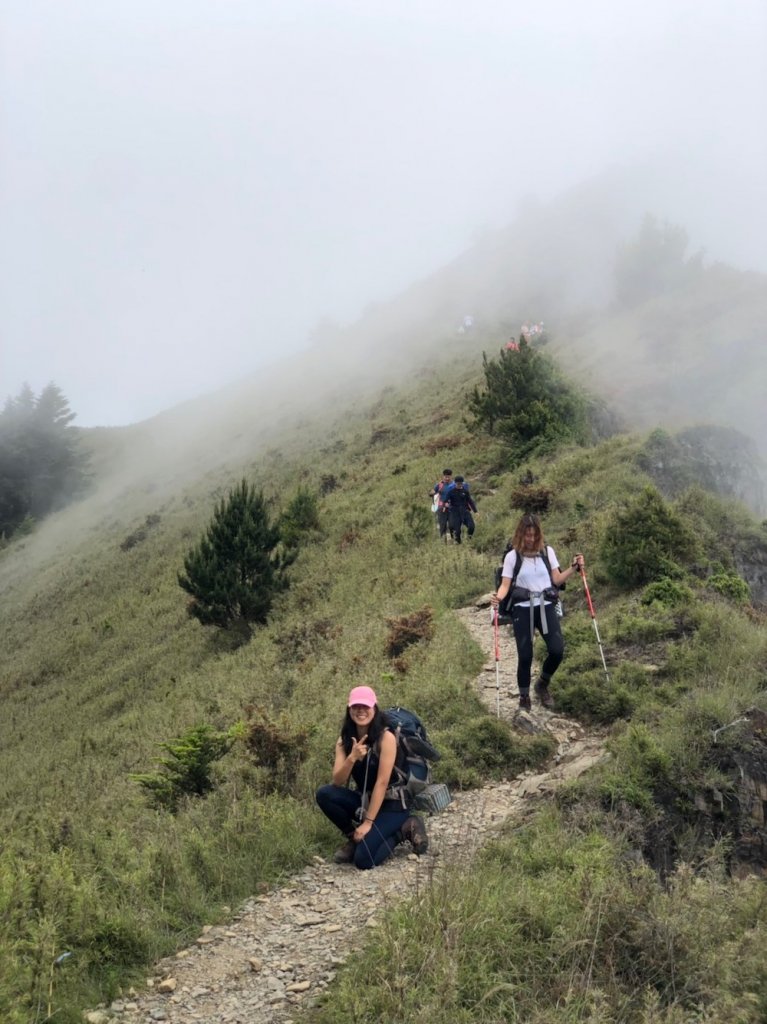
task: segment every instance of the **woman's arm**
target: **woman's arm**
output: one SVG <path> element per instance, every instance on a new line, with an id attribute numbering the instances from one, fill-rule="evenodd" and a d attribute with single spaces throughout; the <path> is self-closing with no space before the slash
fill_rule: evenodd
<path id="1" fill-rule="evenodd" d="M 353 740 L 351 752 L 347 755 L 342 740 L 339 736 L 335 749 L 335 758 L 332 776 L 333 785 L 344 786 L 348 781 L 354 764 L 366 756 L 368 748 L 366 743 L 367 735 L 360 740 Z"/>
<path id="2" fill-rule="evenodd" d="M 387 729 L 381 736 L 378 772 L 364 820 L 354 832 L 354 841 L 359 842 L 370 831 L 382 805 L 395 763 L 396 753 L 396 740 L 393 733 Z"/>
<path id="3" fill-rule="evenodd" d="M 563 571 L 558 568 L 552 568 L 551 574 L 552 580 L 555 586 L 562 586 L 579 568 L 585 564 L 583 554 L 577 553 L 574 557 L 571 564 L 567 569 Z"/>

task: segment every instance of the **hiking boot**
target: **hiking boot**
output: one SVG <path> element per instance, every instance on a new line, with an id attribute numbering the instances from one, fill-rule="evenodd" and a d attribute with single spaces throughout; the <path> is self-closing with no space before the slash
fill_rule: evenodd
<path id="1" fill-rule="evenodd" d="M 409 841 L 414 852 L 419 856 L 427 852 L 428 848 L 428 838 L 423 820 L 419 816 L 411 815 L 402 826 L 400 831 L 403 841 Z"/>
<path id="2" fill-rule="evenodd" d="M 530 696 L 528 691 L 528 693 L 520 693 L 519 698 L 519 709 L 521 710 L 530 711 L 532 707 L 531 700 Z"/>
<path id="3" fill-rule="evenodd" d="M 356 848 L 356 844 L 351 840 L 336 850 L 333 856 L 333 862 L 336 864 L 348 864 L 353 862 Z"/>
<path id="4" fill-rule="evenodd" d="M 552 696 L 549 691 L 547 683 L 539 680 L 535 685 L 534 689 L 538 701 L 546 708 L 551 709 L 554 705 L 554 701 Z"/>

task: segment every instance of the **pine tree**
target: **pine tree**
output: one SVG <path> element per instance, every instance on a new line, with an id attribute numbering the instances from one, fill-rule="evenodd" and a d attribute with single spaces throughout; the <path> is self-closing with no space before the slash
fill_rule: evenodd
<path id="1" fill-rule="evenodd" d="M 475 388 L 469 397 L 468 406 L 474 417 L 473 426 L 501 437 L 511 445 L 518 456 L 524 456 L 537 447 L 566 440 L 585 441 L 590 433 L 586 402 L 561 376 L 552 360 L 534 349 L 522 337 L 518 351 L 502 349 L 497 360 L 483 356 L 485 389 Z"/>
<path id="2" fill-rule="evenodd" d="M 203 537 L 184 559 L 185 574 L 178 577 L 179 585 L 193 597 L 187 611 L 203 624 L 239 631 L 249 637 L 251 625 L 266 623 L 275 595 L 287 586 L 284 560 L 276 549 L 280 541 L 279 527 L 271 523 L 263 494 L 243 480 L 217 507 Z"/>
<path id="3" fill-rule="evenodd" d="M 38 519 L 63 505 L 80 491 L 85 483 L 87 456 L 79 450 L 79 433 L 69 425 L 76 415 L 71 412 L 66 398 L 55 384 L 49 383 L 37 398 L 26 383 L 17 396 L 7 400 L 0 414 L 0 535 L 10 536 L 22 521 Z"/>

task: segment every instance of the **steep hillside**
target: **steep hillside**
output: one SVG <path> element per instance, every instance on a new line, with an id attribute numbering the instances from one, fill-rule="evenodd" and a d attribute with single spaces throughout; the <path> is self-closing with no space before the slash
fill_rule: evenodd
<path id="1" fill-rule="evenodd" d="M 594 842 L 607 903 L 624 882 L 626 843 L 665 876 L 683 859 L 725 875 L 746 865 L 747 835 L 764 833 L 744 810 L 742 752 L 759 739 L 736 728 L 718 743 L 712 734 L 763 703 L 767 653 L 762 615 L 748 600 L 748 572 L 767 551 L 763 529 L 743 509 L 703 492 L 688 459 L 689 488 L 647 499 L 659 437 L 618 434 L 591 448 L 565 447 L 519 461 L 513 449 L 468 424 L 466 394 L 482 379 L 481 351 L 495 352 L 532 304 L 531 283 L 512 233 L 481 244 L 473 276 L 466 260 L 289 364 L 125 430 L 84 432 L 93 451 L 94 492 L 0 552 L 0 692 L 4 713 L 0 722 L 0 1015 L 12 1024 L 43 1019 L 47 1001 L 59 1022 L 79 1021 L 81 1007 L 112 997 L 150 962 L 191 937 L 203 921 L 333 846 L 332 831 L 311 810 L 314 786 L 324 780 L 349 682 L 373 684 L 385 701 L 416 706 L 446 753 L 441 777 L 458 788 L 507 771 L 488 739 L 488 716 L 468 683 L 484 659 L 452 612 L 489 588 L 494 565 L 531 484 L 546 510 L 547 535 L 563 557 L 580 547 L 586 555 L 610 657 L 610 680 L 604 680 L 584 599 L 570 588 L 566 626 L 569 651 L 559 679 L 558 702 L 571 715 L 612 729 L 615 766 L 559 808 L 563 816 L 492 854 L 487 877 L 520 854 L 532 899 L 538 898 L 539 844 L 553 843 L 565 862 L 593 866 Z M 306 539 L 268 624 L 244 647 L 190 619 L 176 575 L 219 500 L 243 475 L 263 488 L 276 515 L 302 485 L 320 498 L 321 529 Z M 232 749 L 212 770 L 213 792 L 204 800 L 188 799 L 176 815 L 152 807 L 130 774 L 151 771 L 166 744 L 201 723 L 230 734 Z M 446 462 L 468 475 L 480 505 L 476 537 L 460 548 L 438 545 L 425 496 Z M 661 577 L 622 582 L 608 543 L 615 534 L 633 544 L 644 505 L 661 509 L 660 522 L 678 522 L 688 545 L 665 552 Z M 568 360 L 565 324 L 602 344 L 574 310 L 589 288 L 564 287 L 564 265 L 546 296 L 569 293 L 549 347 Z M 398 657 L 387 653 L 391 619 L 429 608 L 433 633 Z M 742 298 L 741 334 L 761 302 L 761 280 L 712 269 L 711 286 Z M 675 322 L 688 361 L 704 317 L 690 292 L 688 316 Z M 629 333 L 648 318 L 652 305 L 605 316 Z M 293 759 L 260 757 L 254 735 L 299 753 Z M 503 733 L 525 764 L 541 754 L 524 737 Z M 538 218 L 539 263 L 557 240 Z M 454 313 L 476 314 L 477 331 L 458 336 Z M 675 912 L 648 876 L 658 920 Z M 587 941 L 564 921 L 553 928 L 565 945 Z M 451 903 L 451 934 L 460 935 L 465 903 Z M 370 1015 L 382 1014 L 386 999 L 370 985 Z M 763 999 L 765 975 L 753 966 L 752 990 Z M 487 985 L 504 985 L 502 963 Z M 458 985 L 454 1005 L 464 1005 L 466 992 Z M 612 1007 L 626 995 L 616 982 Z M 555 945 L 546 962 L 563 962 Z M 640 984 L 652 988 L 652 964 Z M 439 970 L 428 982 L 441 992 Z"/>

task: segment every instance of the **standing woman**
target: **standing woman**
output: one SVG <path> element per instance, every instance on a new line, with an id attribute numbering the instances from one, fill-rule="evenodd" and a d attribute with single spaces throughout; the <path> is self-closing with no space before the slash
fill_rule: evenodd
<path id="1" fill-rule="evenodd" d="M 402 807 L 401 799 L 386 799 L 386 793 L 392 782 L 397 749 L 396 739 L 378 705 L 375 692 L 368 686 L 359 686 L 351 690 L 340 736 L 336 744 L 332 783 L 319 788 L 315 796 L 319 807 L 347 838 L 347 842 L 335 853 L 335 863 L 353 863 L 358 869 L 370 869 L 381 863 L 390 856 L 395 846 L 404 839 L 410 840 L 416 853 L 425 852 L 428 842 L 423 821 Z M 355 782 L 356 789 L 346 788 L 350 778 Z"/>
<path id="2" fill-rule="evenodd" d="M 493 599 L 494 606 L 503 601 L 512 588 L 512 626 L 517 648 L 518 660 L 517 676 L 520 708 L 527 710 L 531 708 L 530 689 L 534 633 L 537 628 L 546 643 L 547 655 L 534 688 L 537 698 L 544 707 L 551 708 L 555 705 L 549 689 L 550 680 L 563 659 L 564 644 L 557 612 L 558 592 L 556 588 L 565 583 L 585 563 L 581 553 L 575 555 L 570 566 L 562 572 L 553 548 L 546 545 L 539 518 L 535 515 L 527 514 L 520 519 L 503 564 L 501 585 Z"/>

